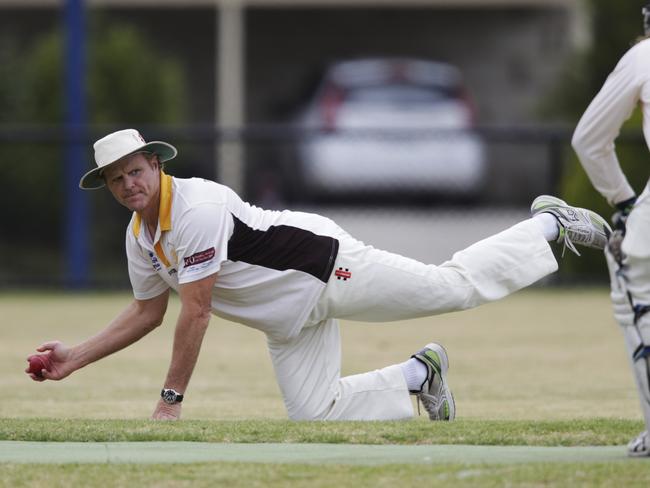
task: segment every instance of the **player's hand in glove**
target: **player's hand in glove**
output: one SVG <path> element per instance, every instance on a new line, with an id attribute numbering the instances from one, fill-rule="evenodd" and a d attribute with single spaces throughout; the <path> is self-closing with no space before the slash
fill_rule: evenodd
<path id="1" fill-rule="evenodd" d="M 616 261 L 620 265 L 623 259 L 623 254 L 621 248 L 622 242 L 626 233 L 626 225 L 627 219 L 634 206 L 636 200 L 636 196 L 615 205 L 617 210 L 612 217 L 612 233 L 609 238 L 608 243 L 609 250 Z"/>

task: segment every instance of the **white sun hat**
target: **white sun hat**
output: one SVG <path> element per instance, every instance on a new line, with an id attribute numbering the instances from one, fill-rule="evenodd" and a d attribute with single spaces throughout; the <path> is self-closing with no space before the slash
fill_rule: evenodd
<path id="1" fill-rule="evenodd" d="M 124 129 L 107 135 L 94 143 L 95 160 L 97 167 L 85 174 L 81 179 L 79 185 L 80 189 L 98 189 L 104 186 L 105 182 L 102 177 L 102 173 L 107 167 L 132 154 L 142 152 L 155 153 L 158 157 L 161 163 L 172 159 L 177 156 L 177 151 L 175 147 L 165 142 L 159 141 L 146 142 L 137 130 L 133 129 Z"/>

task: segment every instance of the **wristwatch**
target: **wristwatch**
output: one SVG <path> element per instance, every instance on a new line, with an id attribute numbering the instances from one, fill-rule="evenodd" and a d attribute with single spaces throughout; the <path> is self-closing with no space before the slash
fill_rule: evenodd
<path id="1" fill-rule="evenodd" d="M 183 401 L 184 395 L 179 393 L 173 389 L 162 389 L 161 393 L 161 397 L 164 402 L 171 405 L 180 403 Z"/>

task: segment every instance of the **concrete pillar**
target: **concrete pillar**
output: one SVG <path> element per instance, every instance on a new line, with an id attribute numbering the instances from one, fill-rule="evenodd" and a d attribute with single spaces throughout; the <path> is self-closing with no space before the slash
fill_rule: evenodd
<path id="1" fill-rule="evenodd" d="M 228 137 L 228 135 L 236 136 L 244 124 L 244 116 L 245 104 L 244 99 L 245 87 L 244 62 L 245 52 L 244 19 L 243 6 L 241 0 L 218 0 L 218 30 L 216 38 L 218 58 L 216 64 L 217 95 L 216 100 L 217 127 L 227 130 L 226 136 L 216 148 L 217 175 L 220 182 L 232 188 L 235 192 L 242 194 L 244 187 L 244 153 L 242 141 L 236 137 Z"/>
<path id="2" fill-rule="evenodd" d="M 570 26 L 572 48 L 579 51 L 587 49 L 593 43 L 592 32 L 592 20 L 589 10 L 589 6 L 586 0 L 577 0 L 568 6 L 568 11 Z"/>

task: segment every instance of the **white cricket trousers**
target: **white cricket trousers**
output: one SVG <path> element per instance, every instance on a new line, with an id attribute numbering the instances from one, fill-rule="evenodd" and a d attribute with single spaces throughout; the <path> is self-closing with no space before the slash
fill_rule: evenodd
<path id="1" fill-rule="evenodd" d="M 630 298 L 635 305 L 650 305 L 650 182 L 638 199 L 628 218 L 626 226 L 626 234 L 621 247 L 624 255 L 623 270 L 619 267 L 610 253 L 606 252 L 611 280 L 611 296 L 615 317 L 622 329 L 630 364 L 634 375 L 646 428 L 650 430 L 650 358 L 633 359 L 635 352 L 644 346 L 650 346 L 650 312 L 643 315 L 635 322 Z"/>
<path id="2" fill-rule="evenodd" d="M 342 230 L 338 236 L 340 246 L 333 273 L 309 320 L 295 338 L 284 341 L 267 338 L 270 354 L 289 417 L 296 420 L 382 420 L 411 418 L 414 414 L 407 386 L 399 365 L 392 365 L 379 370 L 340 378 L 341 357 L 338 319 L 343 318 L 360 321 L 376 322 L 402 320 L 467 309 L 501 298 L 533 283 L 557 269 L 557 262 L 537 223 L 529 219 L 454 254 L 452 259 L 438 266 L 425 264 L 399 255 L 375 249 L 353 238 Z"/>

